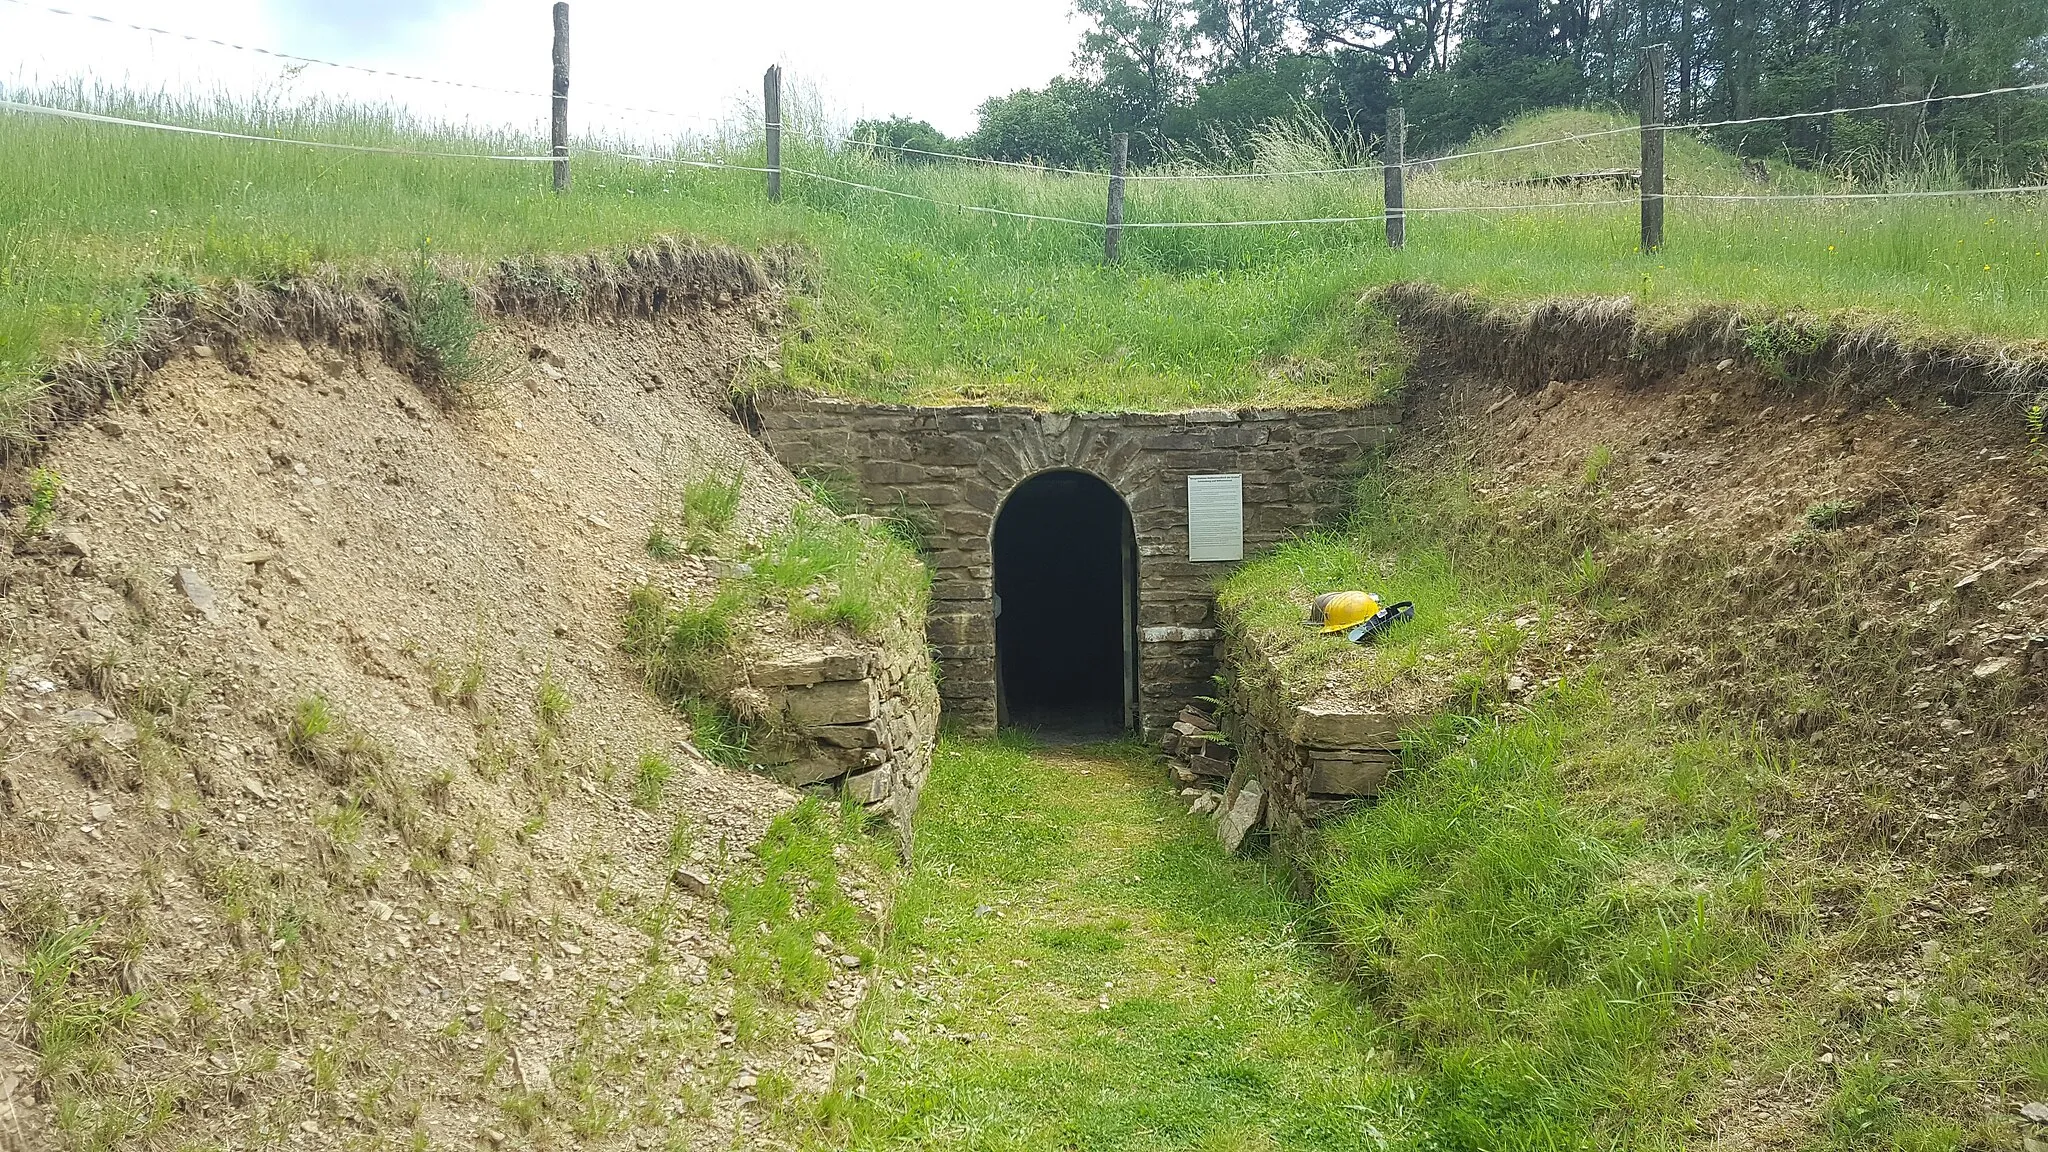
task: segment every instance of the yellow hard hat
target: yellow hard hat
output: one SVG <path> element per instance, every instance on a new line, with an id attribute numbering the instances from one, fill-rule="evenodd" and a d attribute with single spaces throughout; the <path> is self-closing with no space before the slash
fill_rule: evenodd
<path id="1" fill-rule="evenodd" d="M 1324 634 L 1348 631 L 1379 613 L 1382 606 L 1379 600 L 1370 593 L 1353 590 L 1319 596 L 1312 602 L 1310 619 Z"/>

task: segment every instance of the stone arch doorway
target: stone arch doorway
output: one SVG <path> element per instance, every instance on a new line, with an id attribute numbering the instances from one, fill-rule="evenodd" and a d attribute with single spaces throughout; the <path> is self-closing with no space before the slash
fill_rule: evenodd
<path id="1" fill-rule="evenodd" d="M 1024 480 L 1003 503 L 991 533 L 994 576 L 998 724 L 1029 729 L 1055 740 L 1084 740 L 1113 736 L 1136 728 L 1138 695 L 1136 626 L 1137 552 L 1130 508 L 1111 486 L 1088 472 L 1055 469 Z"/>

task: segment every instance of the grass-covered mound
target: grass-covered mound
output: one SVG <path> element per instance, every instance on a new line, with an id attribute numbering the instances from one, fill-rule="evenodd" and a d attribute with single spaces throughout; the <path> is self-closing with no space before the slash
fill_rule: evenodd
<path id="1" fill-rule="evenodd" d="M 2048 221 L 2037 198 L 1742 204 L 1673 201 L 1664 253 L 1638 253 L 1636 215 L 1625 191 L 1503 186 L 1526 175 L 1631 164 L 1632 135 L 1461 162 L 1411 181 L 1408 249 L 1390 253 L 1375 222 L 1131 231 L 1121 268 L 1104 268 L 1099 228 L 976 214 L 792 175 L 781 206 L 767 204 L 759 176 L 579 154 L 572 195 L 549 194 L 544 166 L 335 152 L 2 114 L 0 137 L 17 160 L 0 173 L 0 403 L 19 407 L 54 360 L 122 337 L 158 289 L 234 278 L 274 282 L 330 265 L 350 274 L 413 266 L 424 252 L 451 266 L 621 246 L 673 231 L 750 247 L 794 244 L 812 251 L 778 370 L 788 383 L 850 395 L 922 402 L 992 398 L 1066 409 L 1165 409 L 1248 403 L 1341 403 L 1376 397 L 1398 381 L 1404 358 L 1389 326 L 1356 302 L 1373 285 L 1415 279 L 1516 299 L 1557 294 L 1631 295 L 1655 307 L 1731 302 L 1767 309 L 1866 308 L 1920 328 L 2026 339 L 2048 330 Z M 784 152 L 788 166 L 935 199 L 1083 221 L 1103 219 L 1103 180 L 949 163 L 910 165 L 827 151 L 797 139 Z M 1131 222 L 1323 219 L 1380 214 L 1377 171 L 1304 177 L 1132 184 Z M 385 109 L 169 107 L 114 100 L 99 108 L 259 133 L 459 152 L 532 152 L 538 143 L 422 128 Z M 1725 191 L 1738 176 L 1736 161 L 1690 139 L 1672 140 L 1672 191 Z M 1344 166 L 1315 140 L 1277 132 L 1257 162 L 1267 172 Z M 1526 119 L 1479 143 L 1512 142 L 1612 123 L 1596 113 L 1552 113 Z M 737 146 L 711 154 L 758 165 L 758 154 Z M 1510 205 L 1563 200 L 1567 206 L 1516 211 Z M 1498 210 L 1431 214 L 1444 206 Z"/>
<path id="2" fill-rule="evenodd" d="M 1401 455 L 1369 474 L 1350 529 L 1292 543 L 1250 563 L 1222 589 L 1233 624 L 1271 647 L 1294 689 L 1368 695 L 1432 684 L 1436 718 L 1409 731 L 1402 767 L 1379 802 L 1326 825 L 1298 861 L 1320 894 L 1321 915 L 1408 1071 L 1422 1083 L 1424 1147 L 1722 1146 L 1956 1148 L 2009 1145 L 2020 1137 L 2019 1105 L 2048 1093 L 2048 1018 L 2038 994 L 2044 916 L 2038 837 L 2038 699 L 1994 649 L 1997 626 L 1964 627 L 2032 610 L 2026 571 L 1999 577 L 2003 560 L 1955 585 L 1951 529 L 1988 555 L 2019 555 L 2017 543 L 1977 528 L 1981 509 L 2008 499 L 2009 464 L 1982 445 L 2022 439 L 2000 414 L 1846 411 L 1778 387 L 1762 402 L 1716 372 L 1710 385 L 1637 391 L 1588 385 L 1562 409 L 1520 397 L 1487 422 L 1417 418 Z M 1370 651 L 1308 634 L 1299 607 L 1310 594 L 1354 585 L 1419 602 L 1418 620 Z M 1902 457 L 1917 451 L 1912 489 L 1857 488 L 1857 469 Z M 1703 440 L 1702 425 L 1723 431 L 1693 451 L 1721 453 L 1710 493 L 1677 445 Z M 1499 392 L 1476 387 L 1448 411 L 1476 412 Z M 1593 437 L 1646 447 L 1612 452 Z"/>

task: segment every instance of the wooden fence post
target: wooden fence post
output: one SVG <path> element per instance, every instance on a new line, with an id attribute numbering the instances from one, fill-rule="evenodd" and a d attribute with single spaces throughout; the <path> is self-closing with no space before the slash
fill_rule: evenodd
<path id="1" fill-rule="evenodd" d="M 571 184 L 569 153 L 569 123 L 568 104 L 570 77 L 569 6 L 565 1 L 553 5 L 553 78 L 551 119 L 552 155 L 557 158 L 553 166 L 553 189 L 558 194 L 568 192 Z"/>
<path id="2" fill-rule="evenodd" d="M 1389 108 L 1384 149 L 1385 205 L 1385 224 L 1387 243 L 1391 249 L 1402 249 L 1405 245 L 1405 113 L 1400 106 Z"/>
<path id="3" fill-rule="evenodd" d="M 1107 264 L 1120 263 L 1120 247 L 1124 221 L 1125 193 L 1129 138 L 1128 133 L 1116 133 L 1112 140 L 1110 175 L 1106 216 L 1105 251 Z"/>
<path id="4" fill-rule="evenodd" d="M 770 203 L 779 203 L 782 196 L 782 162 L 781 158 L 782 114 L 782 70 L 780 64 L 769 67 L 764 77 L 764 120 L 766 135 L 767 194 Z"/>
<path id="5" fill-rule="evenodd" d="M 1646 254 L 1660 249 L 1664 241 L 1665 204 L 1665 150 L 1666 46 L 1659 44 L 1647 48 L 1642 77 L 1643 86 L 1641 110 L 1641 251 Z"/>

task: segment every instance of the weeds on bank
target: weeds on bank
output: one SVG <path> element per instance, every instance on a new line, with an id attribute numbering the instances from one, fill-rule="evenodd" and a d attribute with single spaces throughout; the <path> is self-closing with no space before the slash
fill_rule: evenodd
<path id="1" fill-rule="evenodd" d="M 423 245 L 405 278 L 405 297 L 399 316 L 402 338 L 415 357 L 417 378 L 443 405 L 451 407 L 474 403 L 482 397 L 492 365 L 477 344 L 485 329 L 466 284 L 437 270 Z"/>
<path id="2" fill-rule="evenodd" d="M 738 769 L 748 767 L 753 761 L 752 733 L 749 726 L 718 705 L 699 699 L 692 699 L 685 704 L 685 711 L 690 723 L 693 746 L 708 759 L 725 767 Z"/>
<path id="3" fill-rule="evenodd" d="M 704 551 L 714 546 L 734 525 L 741 503 L 745 474 L 742 468 L 729 477 L 707 476 L 695 479 L 685 484 L 681 498 L 681 513 L 688 546 L 693 550 Z"/>
<path id="4" fill-rule="evenodd" d="M 636 588 L 628 598 L 624 648 L 639 664 L 652 688 L 690 713 L 699 749 L 718 762 L 744 762 L 748 744 L 747 726 L 727 708 L 728 695 L 743 682 L 737 667 L 751 615 L 778 611 L 800 628 L 843 628 L 857 635 L 872 635 L 892 621 L 920 614 L 928 588 L 928 574 L 914 554 L 885 532 L 809 507 L 799 509 L 792 523 L 750 555 L 740 573 L 722 582 L 710 596 L 694 599 L 671 595 L 649 584 Z"/>
<path id="5" fill-rule="evenodd" d="M 39 467 L 31 472 L 29 479 L 29 498 L 22 530 L 24 536 L 30 538 L 42 536 L 48 531 L 53 519 L 62 488 L 62 478 L 52 469 Z"/>
<path id="6" fill-rule="evenodd" d="M 112 1070 L 117 1058 L 107 1047 L 108 1038 L 131 1022 L 144 999 L 140 993 L 109 995 L 88 986 L 98 982 L 88 970 L 112 968 L 112 961 L 94 948 L 94 941 L 104 925 L 100 920 L 43 932 L 28 952 L 24 967 L 28 982 L 27 1030 L 39 1057 L 38 1075 L 62 1082 L 93 1077 Z"/>
<path id="7" fill-rule="evenodd" d="M 1389 1021 L 1407 1073 L 1420 1083 L 1422 1146 L 1516 1150 L 1595 1143 L 1645 1147 L 1678 1137 L 1687 1127 L 1685 1068 L 1665 1047 L 1702 995 L 1753 965 L 1764 950 L 1758 910 L 1763 852 L 1749 799 L 1753 771 L 1741 747 L 1708 738 L 1678 751 L 1615 706 L 1597 675 L 1564 680 L 1520 713 L 1494 717 L 1445 715 L 1408 738 L 1401 783 L 1376 804 L 1325 828 L 1309 863 L 1331 938 L 1374 1007 Z M 1703 786 L 1714 793 L 1679 808 L 1670 798 L 1674 788 Z"/>
<path id="8" fill-rule="evenodd" d="M 846 897 L 842 881 L 843 862 L 853 853 L 875 853 L 883 849 L 861 834 L 863 815 L 856 805 L 834 806 L 811 795 L 790 811 L 776 817 L 755 853 L 760 875 L 727 885 L 720 894 L 728 917 L 732 952 L 727 961 L 740 983 L 790 1001 L 808 1004 L 821 996 L 844 955 L 864 966 L 872 963 L 876 955 L 863 936 L 864 926 L 859 908 Z"/>
<path id="9" fill-rule="evenodd" d="M 632 801 L 637 808 L 652 809 L 658 805 L 664 789 L 675 772 L 674 765 L 658 753 L 650 752 L 641 756 L 635 767 L 632 790 Z"/>
<path id="10" fill-rule="evenodd" d="M 742 468 L 729 476 L 705 475 L 686 481 L 675 499 L 673 516 L 663 515 L 650 526 L 644 549 L 651 558 L 663 561 L 675 560 L 689 551 L 705 555 L 716 554 L 737 519 L 744 490 L 744 472 Z"/>

